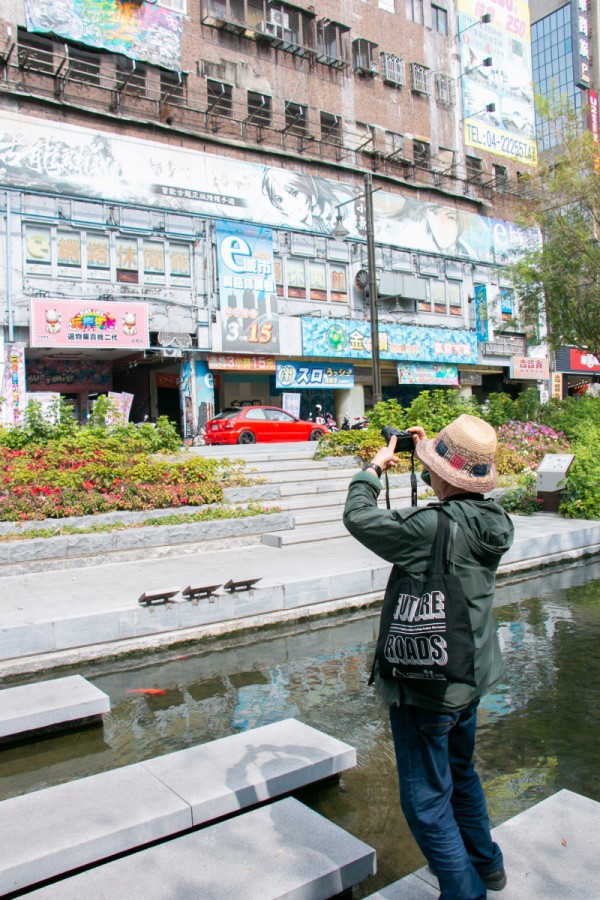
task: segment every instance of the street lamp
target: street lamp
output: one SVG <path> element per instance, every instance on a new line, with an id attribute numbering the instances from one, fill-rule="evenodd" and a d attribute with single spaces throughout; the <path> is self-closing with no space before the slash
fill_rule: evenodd
<path id="1" fill-rule="evenodd" d="M 338 211 L 335 225 L 331 232 L 331 236 L 337 240 L 343 240 L 351 233 L 343 226 L 343 217 L 339 211 L 341 207 L 365 197 L 366 215 L 366 234 L 368 261 L 370 312 L 371 346 L 371 352 L 373 387 L 373 406 L 382 401 L 379 343 L 378 312 L 377 302 L 378 296 L 375 255 L 374 221 L 373 214 L 373 194 L 372 177 L 370 173 L 365 173 L 364 180 L 364 192 L 357 196 L 335 206 Z"/>
<path id="2" fill-rule="evenodd" d="M 474 27 L 478 26 L 482 24 L 490 24 L 492 19 L 491 13 L 486 13 L 481 16 L 478 20 L 472 23 L 472 24 L 461 30 L 459 30 L 457 36 L 459 37 L 467 31 Z"/>
<path id="3" fill-rule="evenodd" d="M 484 108 L 478 111 L 470 113 L 466 116 L 462 117 L 460 121 L 463 121 L 467 118 L 472 118 L 481 115 L 485 113 L 494 113 L 496 110 L 496 106 L 495 102 L 487 103 Z"/>

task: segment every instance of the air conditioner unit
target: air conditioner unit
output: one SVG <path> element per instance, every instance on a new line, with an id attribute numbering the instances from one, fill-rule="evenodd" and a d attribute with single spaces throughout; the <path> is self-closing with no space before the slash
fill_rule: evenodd
<path id="1" fill-rule="evenodd" d="M 159 358 L 168 359 L 181 359 L 183 356 L 182 350 L 175 348 L 164 348 L 158 352 Z"/>
<path id="2" fill-rule="evenodd" d="M 268 17 L 268 25 L 276 26 L 284 30 L 289 30 L 290 26 L 289 21 L 289 14 L 282 10 L 270 9 Z"/>
<path id="3" fill-rule="evenodd" d="M 379 70 L 378 66 L 376 62 L 372 61 L 371 63 L 370 61 L 369 68 L 370 72 L 374 74 L 378 74 Z"/>

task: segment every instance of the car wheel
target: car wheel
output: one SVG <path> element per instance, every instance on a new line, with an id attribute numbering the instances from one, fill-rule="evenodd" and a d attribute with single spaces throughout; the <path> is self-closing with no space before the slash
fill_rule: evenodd
<path id="1" fill-rule="evenodd" d="M 242 431 L 238 437 L 237 442 L 239 444 L 252 444 L 256 443 L 256 437 L 254 433 L 250 431 L 246 430 Z"/>
<path id="2" fill-rule="evenodd" d="M 309 437 L 309 441 L 317 441 L 324 433 L 325 432 L 319 429 L 315 429 L 310 433 Z"/>

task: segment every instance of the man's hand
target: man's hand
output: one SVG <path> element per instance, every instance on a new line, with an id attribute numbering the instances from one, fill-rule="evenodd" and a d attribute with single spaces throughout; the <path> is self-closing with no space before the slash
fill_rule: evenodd
<path id="1" fill-rule="evenodd" d="M 372 459 L 371 462 L 379 466 L 384 471 L 399 462 L 399 458 L 395 455 L 396 438 L 393 436 L 387 446 L 379 450 Z M 419 426 L 412 426 L 405 430 L 412 433 L 415 444 L 423 440 L 427 440 L 425 430 Z"/>

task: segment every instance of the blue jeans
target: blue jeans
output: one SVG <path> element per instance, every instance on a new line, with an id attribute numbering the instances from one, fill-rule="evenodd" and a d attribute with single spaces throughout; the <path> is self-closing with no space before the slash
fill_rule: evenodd
<path id="1" fill-rule="evenodd" d="M 481 783 L 473 765 L 477 710 L 478 702 L 463 710 L 450 713 L 439 713 L 412 706 L 390 707 L 390 719 L 398 769 L 401 806 L 413 836 L 438 878 L 441 892 L 440 900 L 484 900 L 488 894 L 479 873 L 487 874 L 502 868 L 503 858 L 500 849 L 492 840 L 486 803 Z"/>

